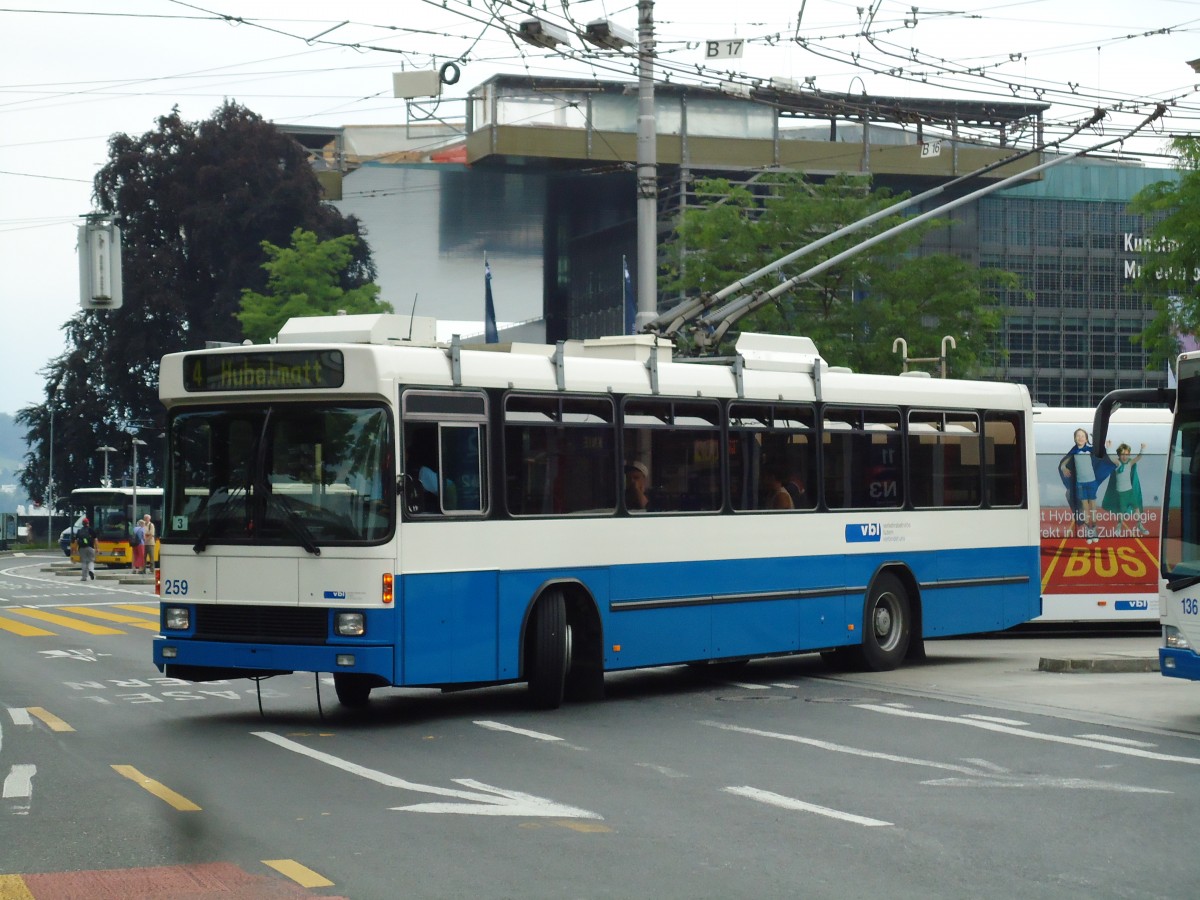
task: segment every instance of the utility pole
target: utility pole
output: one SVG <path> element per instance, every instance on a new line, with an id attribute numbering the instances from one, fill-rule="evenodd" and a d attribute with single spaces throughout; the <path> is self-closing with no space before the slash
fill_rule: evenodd
<path id="1" fill-rule="evenodd" d="M 653 0 L 638 0 L 639 22 L 638 39 L 639 91 L 637 129 L 637 236 L 638 240 L 637 265 L 637 313 L 635 321 L 635 332 L 640 332 L 644 326 L 657 316 L 657 163 L 654 76 Z"/>

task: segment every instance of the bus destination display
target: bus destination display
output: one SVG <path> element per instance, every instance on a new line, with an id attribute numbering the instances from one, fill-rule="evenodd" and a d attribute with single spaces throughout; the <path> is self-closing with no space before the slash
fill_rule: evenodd
<path id="1" fill-rule="evenodd" d="M 342 387 L 344 380 L 344 357 L 339 350 L 298 350 L 290 351 L 219 354 L 198 354 L 185 356 L 183 361 L 185 389 L 190 392 L 332 389 Z"/>

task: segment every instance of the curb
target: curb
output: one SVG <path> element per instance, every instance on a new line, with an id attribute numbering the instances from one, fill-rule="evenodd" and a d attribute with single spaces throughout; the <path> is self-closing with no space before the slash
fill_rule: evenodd
<path id="1" fill-rule="evenodd" d="M 1038 670 L 1043 672 L 1062 673 L 1125 673 L 1160 672 L 1160 667 L 1158 657 L 1137 657 L 1086 659 L 1043 658 L 1039 660 Z"/>

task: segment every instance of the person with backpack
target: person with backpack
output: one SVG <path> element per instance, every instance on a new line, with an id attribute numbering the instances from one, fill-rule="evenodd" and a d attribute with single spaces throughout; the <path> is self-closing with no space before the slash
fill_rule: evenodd
<path id="1" fill-rule="evenodd" d="M 132 550 L 132 573 L 145 574 L 145 530 L 143 520 L 138 519 L 130 533 L 130 542 Z"/>
<path id="2" fill-rule="evenodd" d="M 94 570 L 96 547 L 96 533 L 91 527 L 89 518 L 84 517 L 81 525 L 76 534 L 76 538 L 81 566 L 81 581 L 94 580 L 95 576 Z"/>

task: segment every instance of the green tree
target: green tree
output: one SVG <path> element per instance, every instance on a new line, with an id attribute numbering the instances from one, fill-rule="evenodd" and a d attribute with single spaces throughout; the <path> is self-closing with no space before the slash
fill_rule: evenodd
<path id="1" fill-rule="evenodd" d="M 911 229 L 810 279 L 737 323 L 742 330 L 808 335 L 828 362 L 866 372 L 896 373 L 901 361 L 892 351 L 894 338 L 905 337 L 913 357 L 936 356 L 944 335 L 952 335 L 957 342 L 949 366 L 960 377 L 979 370 L 1001 319 L 985 289 L 1016 287 L 1016 276 L 994 270 L 981 270 L 947 254 L 916 255 L 922 235 L 947 223 L 933 220 Z M 818 185 L 798 174 L 774 173 L 749 187 L 718 179 L 698 181 L 697 194 L 706 199 L 701 207 L 686 211 L 678 228 L 665 289 L 687 295 L 704 291 L 715 292 L 804 245 L 897 202 L 887 190 L 871 190 L 868 178 L 841 174 Z M 902 221 L 896 214 L 799 259 L 752 285 L 765 290 Z"/>
<path id="2" fill-rule="evenodd" d="M 285 244 L 295 229 L 302 228 L 325 240 L 346 235 L 362 236 L 359 224 L 321 201 L 320 188 L 303 147 L 257 114 L 233 102 L 225 102 L 207 121 L 185 122 L 176 111 L 157 120 L 157 128 L 138 137 L 115 133 L 109 140 L 109 160 L 95 178 L 94 197 L 98 211 L 117 217 L 122 229 L 123 306 L 118 310 L 77 312 L 64 326 L 69 350 L 46 367 L 46 403 L 21 409 L 16 418 L 25 428 L 29 449 L 21 482 L 31 497 L 41 500 L 46 495 L 53 419 L 56 494 L 99 482 L 103 461 L 96 448 L 106 444 L 119 449 L 109 462 L 116 481 L 128 473 L 132 458 L 129 432 L 136 432 L 150 444 L 139 453 L 139 483 L 155 483 L 165 415 L 157 396 L 157 369 L 162 354 L 203 346 L 206 341 L 239 341 L 244 337 L 238 317 L 243 289 L 263 290 L 268 280 L 262 265 L 261 241 Z M 375 272 L 366 243 L 354 243 L 351 262 L 341 273 L 342 287 L 351 291 L 373 280 Z"/>
<path id="3" fill-rule="evenodd" d="M 1130 202 L 1129 211 L 1142 215 L 1151 224 L 1141 251 L 1141 269 L 1134 282 L 1156 314 L 1139 338 L 1148 351 L 1148 366 L 1159 370 L 1164 362 L 1172 363 L 1179 350 L 1179 335 L 1200 335 L 1200 139 L 1181 136 L 1173 139 L 1169 146 L 1176 155 L 1177 179 L 1158 181 L 1142 189 Z"/>
<path id="4" fill-rule="evenodd" d="M 263 294 L 249 289 L 242 290 L 241 310 L 237 315 L 245 336 L 256 343 L 264 343 L 276 336 L 284 323 L 292 317 L 332 314 L 343 309 L 347 314 L 393 312 L 392 305 L 377 299 L 380 288 L 373 283 L 347 289 L 342 286 L 343 273 L 353 262 L 353 249 L 358 241 L 352 233 L 321 242 L 315 233 L 297 227 L 292 234 L 291 248 L 283 248 L 265 240 L 260 243 L 268 259 L 261 265 L 268 275 L 267 291 Z"/>

